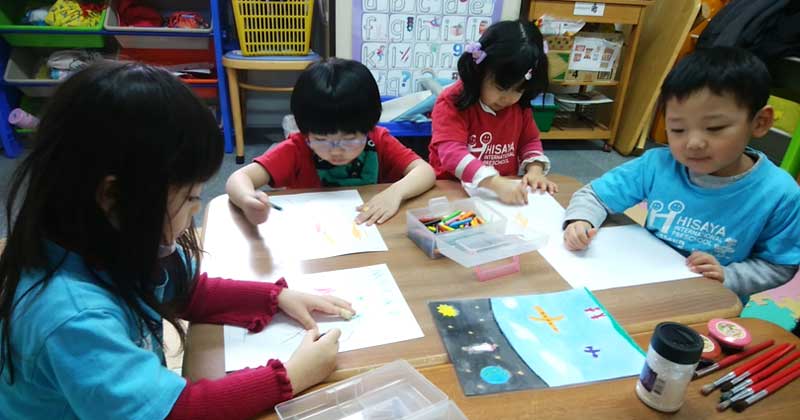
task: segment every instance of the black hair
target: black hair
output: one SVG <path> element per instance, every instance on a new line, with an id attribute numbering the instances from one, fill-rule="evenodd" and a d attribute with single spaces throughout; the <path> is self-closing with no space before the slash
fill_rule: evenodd
<path id="1" fill-rule="evenodd" d="M 766 65 L 752 53 L 744 49 L 733 47 L 715 47 L 698 50 L 682 59 L 667 76 L 661 88 L 659 103 L 662 109 L 670 99 L 683 100 L 692 94 L 707 88 L 716 95 L 731 94 L 739 106 L 747 109 L 751 117 L 766 105 L 769 97 L 770 75 Z"/>
<path id="2" fill-rule="evenodd" d="M 299 76 L 291 96 L 291 109 L 298 127 L 303 134 L 313 133 L 318 134 L 332 134 L 340 131 L 344 133 L 366 133 L 373 129 L 379 120 L 382 110 L 380 96 L 377 84 L 372 74 L 366 66 L 356 61 L 336 58 L 330 58 L 313 64 Z"/>
<path id="3" fill-rule="evenodd" d="M 169 187 L 187 187 L 205 182 L 217 172 L 222 162 L 223 145 L 218 126 L 210 110 L 179 80 L 164 70 L 136 63 L 98 62 L 74 74 L 59 87 L 47 105 L 37 130 L 33 149 L 16 170 L 11 181 L 7 205 L 7 220 L 10 232 L 5 249 L 0 257 L 0 320 L 3 326 L 0 346 L 0 372 L 7 367 L 12 384 L 14 371 L 11 355 L 11 320 L 17 301 L 40 285 L 43 290 L 67 256 L 46 254 L 46 242 L 51 241 L 80 256 L 87 270 L 137 316 L 141 333 L 146 328 L 158 339 L 161 323 L 147 315 L 140 302 L 144 303 L 176 327 L 183 343 L 185 332 L 176 319 L 177 306 L 188 300 L 193 262 L 199 256 L 200 248 L 193 228 L 177 239 L 185 252 L 183 259 L 176 253 L 168 259 L 158 259 L 159 245 L 162 241 Z M 153 290 L 163 279 L 163 269 L 170 269 L 175 299 L 170 302 L 158 302 Z M 32 287 L 15 298 L 22 273 L 30 270 L 40 270 L 44 274 Z M 98 186 L 114 177 L 109 188 L 114 203 L 108 213 L 101 208 L 97 198 Z M 100 281 L 99 271 L 107 273 L 110 281 Z M 25 328 L 24 323 L 12 327 Z"/>
<path id="4" fill-rule="evenodd" d="M 509 89 L 522 83 L 522 96 L 518 104 L 524 108 L 530 106 L 530 101 L 548 88 L 548 62 L 543 45 L 543 36 L 537 27 L 530 22 L 520 20 L 518 21 L 502 21 L 492 24 L 479 39 L 482 51 L 486 53 L 485 59 L 478 65 L 471 53 L 463 53 L 458 61 L 459 76 L 463 83 L 463 89 L 456 101 L 457 107 L 462 111 L 480 100 L 481 84 L 486 77 L 491 75 L 498 86 L 504 89 Z M 526 74 L 532 69 L 532 75 L 529 81 L 525 79 Z"/>

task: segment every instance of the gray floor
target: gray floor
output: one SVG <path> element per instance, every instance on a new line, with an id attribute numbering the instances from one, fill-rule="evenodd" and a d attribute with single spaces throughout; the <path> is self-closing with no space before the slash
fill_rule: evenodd
<path id="1" fill-rule="evenodd" d="M 599 176 L 608 170 L 631 158 L 621 156 L 615 151 L 608 153 L 602 151 L 602 141 L 554 141 L 544 143 L 545 150 L 552 162 L 552 172 L 574 177 L 585 183 Z M 217 196 L 224 193 L 224 187 L 226 180 L 231 173 L 241 166 L 235 163 L 235 158 L 233 154 L 226 154 L 221 168 L 218 174 L 207 183 L 202 195 L 204 203 Z M 248 161 L 265 150 L 283 135 L 277 131 L 252 130 L 247 133 L 245 149 L 246 157 Z M 11 175 L 21 158 L 10 159 L 2 155 L 0 159 L 0 179 L 6 180 L 0 186 L 0 195 L 3 199 L 0 214 L 0 237 L 5 237 L 7 233 L 7 227 L 5 210 L 6 198 Z M 200 225 L 201 219 L 197 218 L 196 222 Z"/>

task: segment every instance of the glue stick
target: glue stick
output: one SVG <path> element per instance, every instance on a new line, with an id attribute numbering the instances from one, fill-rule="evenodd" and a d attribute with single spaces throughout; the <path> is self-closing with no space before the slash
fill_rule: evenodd
<path id="1" fill-rule="evenodd" d="M 703 341 L 697 332 L 684 325 L 671 322 L 664 322 L 657 325 L 652 336 L 645 363 L 636 386 L 636 394 L 645 404 L 656 410 L 664 412 L 673 412 L 679 410 L 684 402 L 687 386 L 691 380 L 703 350 Z"/>

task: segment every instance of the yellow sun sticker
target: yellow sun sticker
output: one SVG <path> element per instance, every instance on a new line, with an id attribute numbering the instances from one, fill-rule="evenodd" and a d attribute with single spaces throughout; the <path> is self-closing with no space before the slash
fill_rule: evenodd
<path id="1" fill-rule="evenodd" d="M 454 317 L 458 316 L 459 312 L 456 308 L 451 305 L 447 304 L 441 304 L 437 306 L 437 310 L 442 316 L 447 317 Z"/>

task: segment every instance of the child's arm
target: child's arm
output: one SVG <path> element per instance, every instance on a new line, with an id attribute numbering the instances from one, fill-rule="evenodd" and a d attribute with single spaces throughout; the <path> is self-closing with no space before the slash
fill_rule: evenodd
<path id="1" fill-rule="evenodd" d="M 565 213 L 564 230 L 564 242 L 568 249 L 575 251 L 586 249 L 599 228 L 605 220 L 609 212 L 607 208 L 596 194 L 590 185 L 586 185 L 573 194 Z"/>
<path id="2" fill-rule="evenodd" d="M 247 419 L 252 418 L 299 393 L 307 388 L 324 380 L 334 370 L 340 333 L 339 329 L 333 329 L 321 337 L 315 329 L 307 332 L 302 343 L 288 361 L 284 364 L 277 360 L 269 360 L 266 366 L 238 371 L 216 380 L 203 380 L 193 383 L 188 382 L 175 403 L 167 419 L 172 420 L 182 420 Z"/>
<path id="3" fill-rule="evenodd" d="M 431 166 L 422 159 L 416 159 L 406 167 L 403 178 L 399 180 L 380 193 L 375 195 L 372 199 L 357 208 L 360 213 L 355 220 L 360 224 L 366 222 L 368 226 L 376 223 L 381 224 L 388 220 L 395 215 L 403 201 L 416 196 L 430 189 L 435 184 L 435 174 Z"/>
<path id="4" fill-rule="evenodd" d="M 554 193 L 558 191 L 557 185 L 553 182 L 548 180 L 546 176 L 550 169 L 550 161 L 544 153 L 540 138 L 540 133 L 534 122 L 531 111 L 523 108 L 523 128 L 519 140 L 518 152 L 519 166 L 519 171 L 518 175 L 522 177 L 522 182 L 524 186 L 529 186 L 535 190 L 540 190 Z"/>
<path id="5" fill-rule="evenodd" d="M 270 208 L 268 195 L 264 192 L 257 189 L 268 184 L 271 179 L 269 172 L 258 163 L 251 163 L 246 166 L 235 171 L 228 179 L 226 183 L 226 190 L 232 203 L 241 209 L 250 223 L 257 224 L 263 223 L 267 220 Z"/>
<path id="6" fill-rule="evenodd" d="M 692 271 L 710 279 L 719 281 L 746 301 L 750 295 L 785 284 L 797 273 L 798 265 L 781 265 L 772 263 L 763 259 L 752 257 L 739 262 L 730 263 L 726 266 L 721 266 L 717 260 L 709 254 L 695 251 L 687 259 L 687 263 Z"/>
<path id="7" fill-rule="evenodd" d="M 331 296 L 319 296 L 296 292 L 286 288 L 286 282 L 282 279 L 274 283 L 230 280 L 219 278 L 210 278 L 203 272 L 197 278 L 187 306 L 179 312 L 179 316 L 187 321 L 239 326 L 246 328 L 252 332 L 260 332 L 270 321 L 279 308 L 303 325 L 307 330 L 316 326 L 310 312 L 315 310 L 347 318 L 356 313 L 347 301 Z"/>

